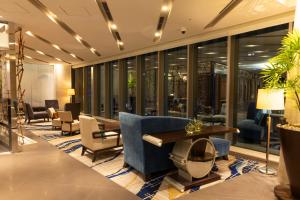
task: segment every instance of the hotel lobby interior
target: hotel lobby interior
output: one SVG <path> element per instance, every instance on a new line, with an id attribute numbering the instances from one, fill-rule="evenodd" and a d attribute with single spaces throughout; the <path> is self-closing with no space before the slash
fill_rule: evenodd
<path id="1" fill-rule="evenodd" d="M 213 200 L 221 199 L 240 200 L 296 200 L 300 198 L 300 29 L 300 0 L 141 0 L 0 0 L 0 86 L 0 200 L 72 200 L 132 200 L 136 199 L 151 200 L 194 200 L 198 199 Z"/>

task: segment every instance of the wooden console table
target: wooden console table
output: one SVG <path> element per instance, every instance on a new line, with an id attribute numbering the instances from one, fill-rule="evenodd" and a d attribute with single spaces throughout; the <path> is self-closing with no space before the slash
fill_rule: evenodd
<path id="1" fill-rule="evenodd" d="M 221 177 L 217 174 L 211 172 L 211 169 L 214 163 L 215 159 L 215 150 L 211 141 L 206 139 L 212 136 L 223 135 L 227 133 L 238 133 L 239 129 L 221 126 L 207 126 L 203 127 L 200 134 L 187 135 L 186 130 L 172 131 L 174 132 L 156 133 L 155 135 L 143 134 L 143 140 L 148 142 L 156 146 L 160 147 L 164 144 L 176 142 L 172 152 L 170 155 L 170 158 L 178 168 L 178 172 L 174 174 L 169 174 L 165 179 L 176 188 L 182 192 L 194 186 L 198 186 L 213 182 L 221 179 Z M 201 157 L 194 159 L 188 156 L 191 150 L 194 146 L 200 154 L 196 153 Z M 200 140 L 209 143 L 213 150 L 211 154 L 206 152 L 206 144 L 199 146 Z M 195 173 L 195 169 L 198 169 L 200 166 L 201 170 Z M 191 174 L 193 173 L 186 168 L 192 169 L 194 175 Z M 197 165 L 189 163 L 191 162 L 198 163 Z M 207 163 L 209 164 L 201 164 L 199 163 Z M 197 179 L 193 177 L 198 177 Z"/>

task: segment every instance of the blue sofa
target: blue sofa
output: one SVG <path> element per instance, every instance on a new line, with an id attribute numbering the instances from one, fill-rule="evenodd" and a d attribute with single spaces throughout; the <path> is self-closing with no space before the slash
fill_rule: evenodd
<path id="1" fill-rule="evenodd" d="M 142 173 L 145 179 L 149 178 L 152 174 L 157 172 L 166 170 L 174 168 L 173 162 L 169 159 L 169 153 L 171 153 L 174 144 L 166 144 L 161 147 L 158 147 L 142 140 L 142 134 L 149 134 L 154 135 L 157 133 L 179 130 L 184 129 L 186 125 L 190 120 L 186 118 L 179 118 L 163 116 L 141 116 L 123 112 L 119 112 L 120 125 L 125 155 L 124 159 L 124 163 L 134 168 L 141 173 Z M 213 142 L 218 153 L 216 157 L 222 157 L 226 158 L 229 153 L 230 141 L 224 139 L 216 138 L 211 138 Z"/>
<path id="2" fill-rule="evenodd" d="M 255 143 L 259 144 L 264 137 L 265 137 L 266 127 L 266 121 L 267 115 L 265 114 L 260 110 L 256 109 L 256 104 L 255 102 L 251 102 L 248 106 L 247 114 L 247 118 L 243 120 L 240 121 L 237 125 L 240 131 L 239 138 L 239 142 Z"/>
<path id="3" fill-rule="evenodd" d="M 174 168 L 173 162 L 169 159 L 169 154 L 172 150 L 174 144 L 168 144 L 158 147 L 142 140 L 142 134 L 152 134 L 170 131 L 180 130 L 184 129 L 189 120 L 185 118 L 179 118 L 163 116 L 141 116 L 123 112 L 119 113 L 120 126 L 122 135 L 122 139 L 124 147 L 124 162 L 138 171 L 143 174 L 145 179 L 149 178 L 152 174 L 157 172 Z"/>

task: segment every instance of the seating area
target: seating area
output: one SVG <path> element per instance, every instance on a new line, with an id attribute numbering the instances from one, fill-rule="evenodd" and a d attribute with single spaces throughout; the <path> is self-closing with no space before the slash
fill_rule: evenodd
<path id="1" fill-rule="evenodd" d="M 13 199 L 24 200 L 39 199 L 44 200 L 70 199 L 74 200 L 115 199 L 171 200 L 178 199 L 244 199 L 285 200 L 300 199 L 300 72 L 299 68 L 300 34 L 300 0 L 247 1 L 235 0 L 201 1 L 157 0 L 100 0 L 92 1 L 26 0 L 22 1 L 2 1 L 0 11 L 0 66 L 1 70 L 0 87 L 0 200 Z"/>

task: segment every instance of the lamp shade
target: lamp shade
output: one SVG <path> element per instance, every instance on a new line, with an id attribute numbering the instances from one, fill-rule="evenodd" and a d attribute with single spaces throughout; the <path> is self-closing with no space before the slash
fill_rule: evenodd
<path id="1" fill-rule="evenodd" d="M 75 89 L 68 89 L 67 91 L 67 95 L 70 96 L 76 95 L 75 94 Z"/>
<path id="2" fill-rule="evenodd" d="M 284 110 L 284 90 L 282 89 L 258 89 L 257 103 L 256 107 L 258 108 L 256 109 L 274 110 Z"/>

